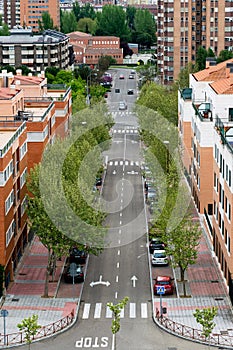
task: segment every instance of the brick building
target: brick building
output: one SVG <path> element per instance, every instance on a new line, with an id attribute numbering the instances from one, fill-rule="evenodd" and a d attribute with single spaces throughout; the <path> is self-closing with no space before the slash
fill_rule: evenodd
<path id="1" fill-rule="evenodd" d="M 201 46 L 207 50 L 211 48 L 217 57 L 221 50 L 227 49 L 232 51 L 233 29 L 232 23 L 233 13 L 232 1 L 212 1 L 200 0 L 176 1 L 158 0 L 157 40 L 158 69 L 161 83 L 168 84 L 176 80 L 181 69 L 186 66 L 188 62 L 195 62 L 198 48 Z"/>
<path id="2" fill-rule="evenodd" d="M 44 150 L 49 143 L 53 143 L 56 136 L 64 137 L 68 133 L 71 116 L 71 89 L 64 86 L 47 86 L 47 80 L 43 74 L 36 77 L 31 75 L 22 77 L 20 69 L 15 76 L 11 73 L 4 71 L 0 72 L 0 243 L 0 264 L 5 266 L 6 284 L 6 288 L 13 277 L 13 273 L 18 264 L 28 240 L 28 231 L 25 212 L 26 206 L 26 176 L 30 171 L 33 166 L 41 161 Z"/>
<path id="3" fill-rule="evenodd" d="M 113 36 L 93 36 L 90 34 L 79 32 L 74 32 L 66 35 L 70 37 L 70 42 L 73 46 L 75 58 L 75 62 L 78 63 L 93 64 L 97 64 L 100 57 L 106 55 L 111 56 L 115 59 L 118 64 L 123 64 L 123 50 L 120 46 L 120 38 Z"/>
<path id="4" fill-rule="evenodd" d="M 184 164 L 194 200 L 197 208 L 202 217 L 212 243 L 213 251 L 218 261 L 224 278 L 228 287 L 230 296 L 233 303 L 233 227 L 231 219 L 233 214 L 232 210 L 233 206 L 233 89 L 233 59 L 218 64 L 212 59 L 208 59 L 204 70 L 198 72 L 190 75 L 190 81 L 189 88 L 179 92 L 179 129 L 182 146 Z"/>

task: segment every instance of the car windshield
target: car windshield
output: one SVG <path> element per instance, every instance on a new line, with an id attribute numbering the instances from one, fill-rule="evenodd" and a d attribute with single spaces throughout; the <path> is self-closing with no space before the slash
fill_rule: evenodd
<path id="1" fill-rule="evenodd" d="M 158 281 L 157 280 L 156 285 L 168 285 L 171 283 L 168 281 Z"/>
<path id="2" fill-rule="evenodd" d="M 165 258 L 166 256 L 166 254 L 164 253 L 160 253 L 154 252 L 153 256 L 155 257 L 153 258 Z"/>

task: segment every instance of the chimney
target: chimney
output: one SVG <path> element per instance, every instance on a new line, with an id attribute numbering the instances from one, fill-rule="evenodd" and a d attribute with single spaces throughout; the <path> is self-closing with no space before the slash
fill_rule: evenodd
<path id="1" fill-rule="evenodd" d="M 16 90 L 16 86 L 14 85 L 10 85 L 10 93 L 14 94 Z"/>
<path id="2" fill-rule="evenodd" d="M 28 73 L 28 76 L 31 77 L 32 77 L 32 73 Z"/>
<path id="3" fill-rule="evenodd" d="M 206 60 L 206 68 L 209 68 L 211 66 L 215 66 L 216 64 L 216 59 L 213 57 L 207 57 Z"/>
<path id="4" fill-rule="evenodd" d="M 20 84 L 21 84 L 20 80 L 16 80 L 15 82 L 16 86 L 16 89 L 20 89 Z"/>
<path id="5" fill-rule="evenodd" d="M 22 75 L 22 70 L 21 69 L 17 69 L 16 71 L 16 75 Z"/>
<path id="6" fill-rule="evenodd" d="M 229 78 L 230 76 L 230 71 L 233 66 L 233 63 L 227 63 L 226 66 L 226 78 Z"/>
<path id="7" fill-rule="evenodd" d="M 45 71 L 41 71 L 41 77 L 44 78 L 45 78 Z"/>

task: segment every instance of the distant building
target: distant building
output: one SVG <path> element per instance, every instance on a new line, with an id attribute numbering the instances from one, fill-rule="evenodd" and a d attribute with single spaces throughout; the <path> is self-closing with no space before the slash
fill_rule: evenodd
<path id="1" fill-rule="evenodd" d="M 64 70 L 73 64 L 73 50 L 69 42 L 69 37 L 62 33 L 51 30 L 47 30 L 37 36 L 32 33 L 32 29 L 15 28 L 10 31 L 12 35 L 8 36 L 0 36 L 0 65 L 11 65 L 17 68 L 24 64 L 33 71 L 38 72 L 44 71 L 48 67 L 57 67 Z"/>
<path id="2" fill-rule="evenodd" d="M 70 42 L 73 46 L 75 58 L 75 63 L 83 63 L 91 65 L 92 64 L 97 64 L 100 57 L 106 55 L 111 56 L 115 59 L 118 64 L 123 64 L 123 50 L 120 46 L 120 38 L 113 36 L 92 36 L 91 34 L 87 34 L 82 32 L 74 32 L 66 35 L 70 37 Z"/>
<path id="3" fill-rule="evenodd" d="M 4 22 L 8 25 L 10 29 L 17 25 L 26 26 L 31 26 L 34 32 L 38 32 L 39 29 L 38 20 L 42 21 L 42 15 L 44 12 L 48 12 L 53 21 L 54 27 L 60 29 L 60 8 L 59 4 L 60 4 L 59 0 L 51 0 L 47 1 L 35 0 L 32 1 L 28 0 L 4 0 Z"/>

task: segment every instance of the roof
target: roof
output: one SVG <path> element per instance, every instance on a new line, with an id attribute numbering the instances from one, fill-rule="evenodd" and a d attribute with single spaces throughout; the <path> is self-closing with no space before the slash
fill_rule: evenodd
<path id="1" fill-rule="evenodd" d="M 210 84 L 210 85 L 214 91 L 218 94 L 233 94 L 233 81 L 232 77 L 228 76 L 230 77 L 226 77 L 228 78 L 218 80 Z"/>
<path id="2" fill-rule="evenodd" d="M 13 85 L 16 84 L 16 81 L 20 81 L 20 85 L 40 85 L 43 80 L 44 82 L 45 78 L 40 77 L 36 76 L 27 76 L 19 75 L 15 75 L 13 80 L 12 83 Z"/>
<path id="3" fill-rule="evenodd" d="M 85 55 L 92 54 L 98 54 L 100 53 L 106 55 L 113 53 L 112 54 L 116 53 L 121 54 L 122 54 L 122 49 L 118 48 L 108 48 L 104 47 L 100 48 L 93 48 L 91 47 L 90 49 L 88 46 L 85 52 Z"/>
<path id="4" fill-rule="evenodd" d="M 92 37 L 92 35 L 88 33 L 85 33 L 80 31 L 76 31 L 74 32 L 69 33 L 66 35 L 70 37 L 74 36 L 75 38 L 75 36 L 80 37 Z"/>
<path id="5" fill-rule="evenodd" d="M 11 31 L 11 35 L 7 36 L 0 36 L 0 44 L 8 44 L 12 45 L 17 44 L 24 44 L 26 45 L 30 43 L 31 44 L 37 44 L 37 42 L 40 46 L 42 43 L 47 44 L 57 43 L 65 40 L 68 39 L 68 36 L 62 33 L 52 30 L 46 30 L 41 34 L 36 35 L 26 29 L 25 31 L 22 29 L 15 29 Z"/>
<path id="6" fill-rule="evenodd" d="M 15 90 L 12 89 L 7 87 L 3 87 L 1 88 L 0 89 L 0 99 L 6 99 L 10 100 L 11 99 L 15 96 L 17 95 L 20 90 L 15 89 Z"/>
<path id="7" fill-rule="evenodd" d="M 14 131 L 4 130 L 0 130 L 0 149 L 4 149 L 3 148 L 10 140 L 15 133 L 15 129 Z"/>
<path id="8" fill-rule="evenodd" d="M 66 35 L 70 37 L 70 39 L 85 39 L 102 40 L 120 40 L 120 38 L 115 36 L 93 36 L 90 34 L 85 33 L 77 31 L 75 32 L 69 33 Z"/>
<path id="9" fill-rule="evenodd" d="M 194 78 L 198 81 L 215 81 L 224 78 L 226 78 L 226 67 L 227 63 L 233 63 L 233 59 L 229 59 L 229 60 L 222 62 L 214 66 L 210 66 L 196 73 L 194 73 L 192 74 Z"/>

